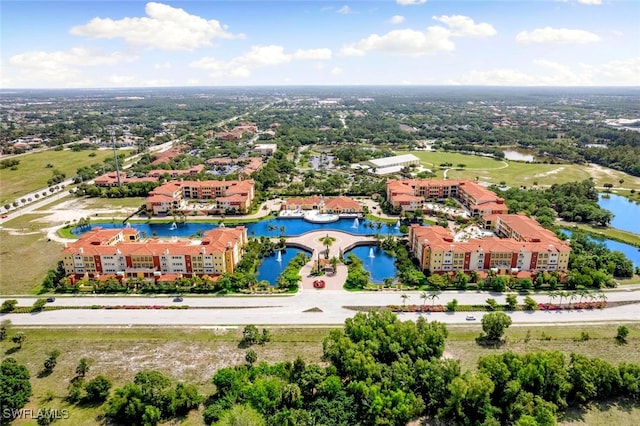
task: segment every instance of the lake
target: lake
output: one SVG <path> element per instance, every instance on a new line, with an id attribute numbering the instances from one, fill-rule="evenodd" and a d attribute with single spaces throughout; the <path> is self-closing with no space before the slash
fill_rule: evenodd
<path id="1" fill-rule="evenodd" d="M 626 197 L 614 194 L 600 194 L 598 202 L 599 206 L 610 211 L 615 215 L 611 223 L 612 227 L 634 233 L 640 234 L 640 205 L 628 200 Z"/>
<path id="2" fill-rule="evenodd" d="M 397 271 L 395 264 L 395 258 L 389 255 L 380 248 L 376 246 L 359 246 L 345 253 L 345 256 L 350 253 L 354 254 L 362 261 L 364 269 L 370 273 L 370 281 L 376 284 L 382 284 L 385 278 L 395 278 Z"/>
<path id="3" fill-rule="evenodd" d="M 604 238 L 596 237 L 589 235 L 588 236 L 591 240 L 601 242 L 611 251 L 619 251 L 623 253 L 629 260 L 631 260 L 635 267 L 640 267 L 640 252 L 639 248 L 631 245 L 608 239 Z M 571 230 L 564 228 L 560 228 L 563 232 L 570 236 L 572 234 Z"/>
<path id="4" fill-rule="evenodd" d="M 281 251 L 279 262 L 277 252 L 272 256 L 264 258 L 257 270 L 256 277 L 258 281 L 267 280 L 271 285 L 275 285 L 277 279 L 288 265 L 291 260 L 299 253 L 304 253 L 310 256 L 310 253 L 304 250 L 296 248 L 288 248 L 285 250 Z"/>
<path id="5" fill-rule="evenodd" d="M 361 219 L 341 219 L 336 222 L 323 224 L 316 224 L 308 222 L 300 218 L 275 218 L 266 220 L 244 224 L 250 237 L 257 236 L 278 237 L 282 234 L 280 228 L 284 227 L 283 236 L 297 236 L 310 231 L 323 230 L 337 230 L 359 235 L 369 235 L 377 233 L 396 235 L 400 235 L 399 229 L 393 224 L 383 224 L 379 230 L 372 221 Z M 177 237 L 186 238 L 211 229 L 217 228 L 219 224 L 212 222 L 190 222 L 174 225 L 170 223 L 130 223 L 131 227 L 143 232 L 149 237 L 153 236 L 166 237 Z M 98 226 L 104 228 L 123 228 L 122 222 L 114 223 L 94 223 L 91 227 Z M 80 235 L 91 228 L 86 227 L 82 229 L 76 228 L 71 232 L 75 235 Z"/>
<path id="6" fill-rule="evenodd" d="M 531 154 L 529 154 L 525 152 L 512 150 L 504 150 L 503 152 L 505 155 L 505 159 L 515 161 L 533 162 L 536 158 Z"/>

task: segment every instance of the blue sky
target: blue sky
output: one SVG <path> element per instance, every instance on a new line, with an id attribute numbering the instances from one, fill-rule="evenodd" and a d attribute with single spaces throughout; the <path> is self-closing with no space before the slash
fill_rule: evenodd
<path id="1" fill-rule="evenodd" d="M 442 0 L 326 1 L 168 1 L 164 2 L 126 1 L 55 1 L 3 0 L 0 4 L 0 87 L 9 88 L 289 85 L 391 85 L 640 86 L 640 0 L 536 0 L 470 1 Z"/>

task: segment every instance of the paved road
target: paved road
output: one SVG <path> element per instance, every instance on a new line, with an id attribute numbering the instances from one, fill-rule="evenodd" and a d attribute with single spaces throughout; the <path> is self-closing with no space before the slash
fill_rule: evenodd
<path id="1" fill-rule="evenodd" d="M 346 306 L 379 306 L 391 304 L 401 305 L 401 292 L 388 291 L 368 293 L 327 290 L 306 289 L 293 296 L 277 296 L 185 297 L 183 302 L 175 303 L 170 296 L 147 297 L 143 296 L 117 297 L 85 296 L 59 296 L 52 305 L 60 306 L 121 305 L 157 305 L 161 306 L 186 305 L 191 309 L 180 310 L 154 309 L 145 310 L 103 309 L 95 310 L 89 309 L 48 311 L 35 314 L 12 314 L 0 315 L 0 319 L 9 319 L 16 325 L 231 325 L 254 324 L 277 325 L 340 325 L 347 318 L 355 315 L 355 311 L 343 308 Z M 510 312 L 514 324 L 537 324 L 613 322 L 640 321 L 640 289 L 627 292 L 608 292 L 608 301 L 633 301 L 637 303 L 593 311 Z M 483 292 L 443 292 L 435 303 L 444 304 L 455 298 L 463 305 L 481 304 L 491 296 L 500 303 L 504 303 L 505 296 Z M 425 314 L 428 319 L 451 323 L 469 323 L 464 317 L 473 313 L 479 320 L 484 313 L 459 312 L 450 314 L 441 313 Z M 407 303 L 419 304 L 423 302 L 418 292 L 406 292 L 410 297 Z M 36 298 L 18 298 L 19 306 L 30 306 Z M 545 295 L 533 296 L 538 302 L 549 302 L 549 297 Z M 403 319 L 416 319 L 419 314 L 399 314 Z M 318 308 L 323 312 L 304 312 L 312 308 Z"/>

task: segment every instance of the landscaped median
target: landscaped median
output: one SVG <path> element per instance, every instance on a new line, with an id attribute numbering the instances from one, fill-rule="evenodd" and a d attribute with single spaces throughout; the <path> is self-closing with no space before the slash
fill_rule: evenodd
<path id="1" fill-rule="evenodd" d="M 539 303 L 534 306 L 530 305 L 519 305 L 512 307 L 505 305 L 498 305 L 494 307 L 488 304 L 468 305 L 449 304 L 445 305 L 417 305 L 413 304 L 407 305 L 363 306 L 343 306 L 343 308 L 356 311 L 373 311 L 388 310 L 394 312 L 427 313 L 438 313 L 467 312 L 522 311 L 533 311 L 537 310 L 546 311 L 571 310 L 588 310 L 603 309 L 609 307 L 613 307 L 636 302 L 614 302 L 601 301 L 597 302 L 589 302 L 575 303 L 571 305 L 562 305 L 546 303 Z"/>

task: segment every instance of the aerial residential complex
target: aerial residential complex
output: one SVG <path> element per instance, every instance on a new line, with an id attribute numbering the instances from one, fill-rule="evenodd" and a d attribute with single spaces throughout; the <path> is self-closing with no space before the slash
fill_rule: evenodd
<path id="1" fill-rule="evenodd" d="M 479 271 L 496 270 L 509 273 L 548 271 L 565 271 L 568 267 L 570 248 L 568 242 L 560 240 L 550 231 L 543 228 L 533 219 L 520 214 L 506 214 L 487 216 L 488 224 L 498 237 L 492 237 L 462 241 L 456 241 L 450 230 L 439 226 L 411 226 L 409 235 L 410 249 L 418 260 L 420 267 L 433 273 L 453 271 Z"/>
<path id="2" fill-rule="evenodd" d="M 470 211 L 471 216 L 480 217 L 490 214 L 506 214 L 508 210 L 504 200 L 491 191 L 480 185 L 471 181 L 443 180 L 422 180 L 408 179 L 406 180 L 389 180 L 386 185 L 387 193 L 387 201 L 395 208 L 400 208 L 403 212 L 411 211 L 424 210 L 425 202 L 429 200 L 440 200 L 448 198 L 454 198 Z"/>
<path id="3" fill-rule="evenodd" d="M 247 213 L 255 196 L 253 180 L 229 181 L 209 180 L 205 181 L 170 181 L 154 189 L 146 199 L 146 210 L 154 215 L 158 215 L 181 211 L 198 211 L 214 213 L 226 212 Z M 187 205 L 187 200 L 197 200 L 206 203 L 206 205 L 191 207 Z"/>
<path id="4" fill-rule="evenodd" d="M 138 231 L 132 228 L 112 229 L 95 228 L 83 235 L 76 241 L 63 249 L 63 262 L 66 275 L 73 279 L 82 278 L 97 278 L 109 276 L 120 278 L 132 277 L 171 281 L 179 277 L 206 276 L 214 277 L 228 272 L 232 273 L 242 256 L 242 247 L 248 241 L 246 228 L 240 226 L 233 228 L 219 228 L 207 231 L 200 240 L 168 240 L 154 239 L 142 240 Z"/>

